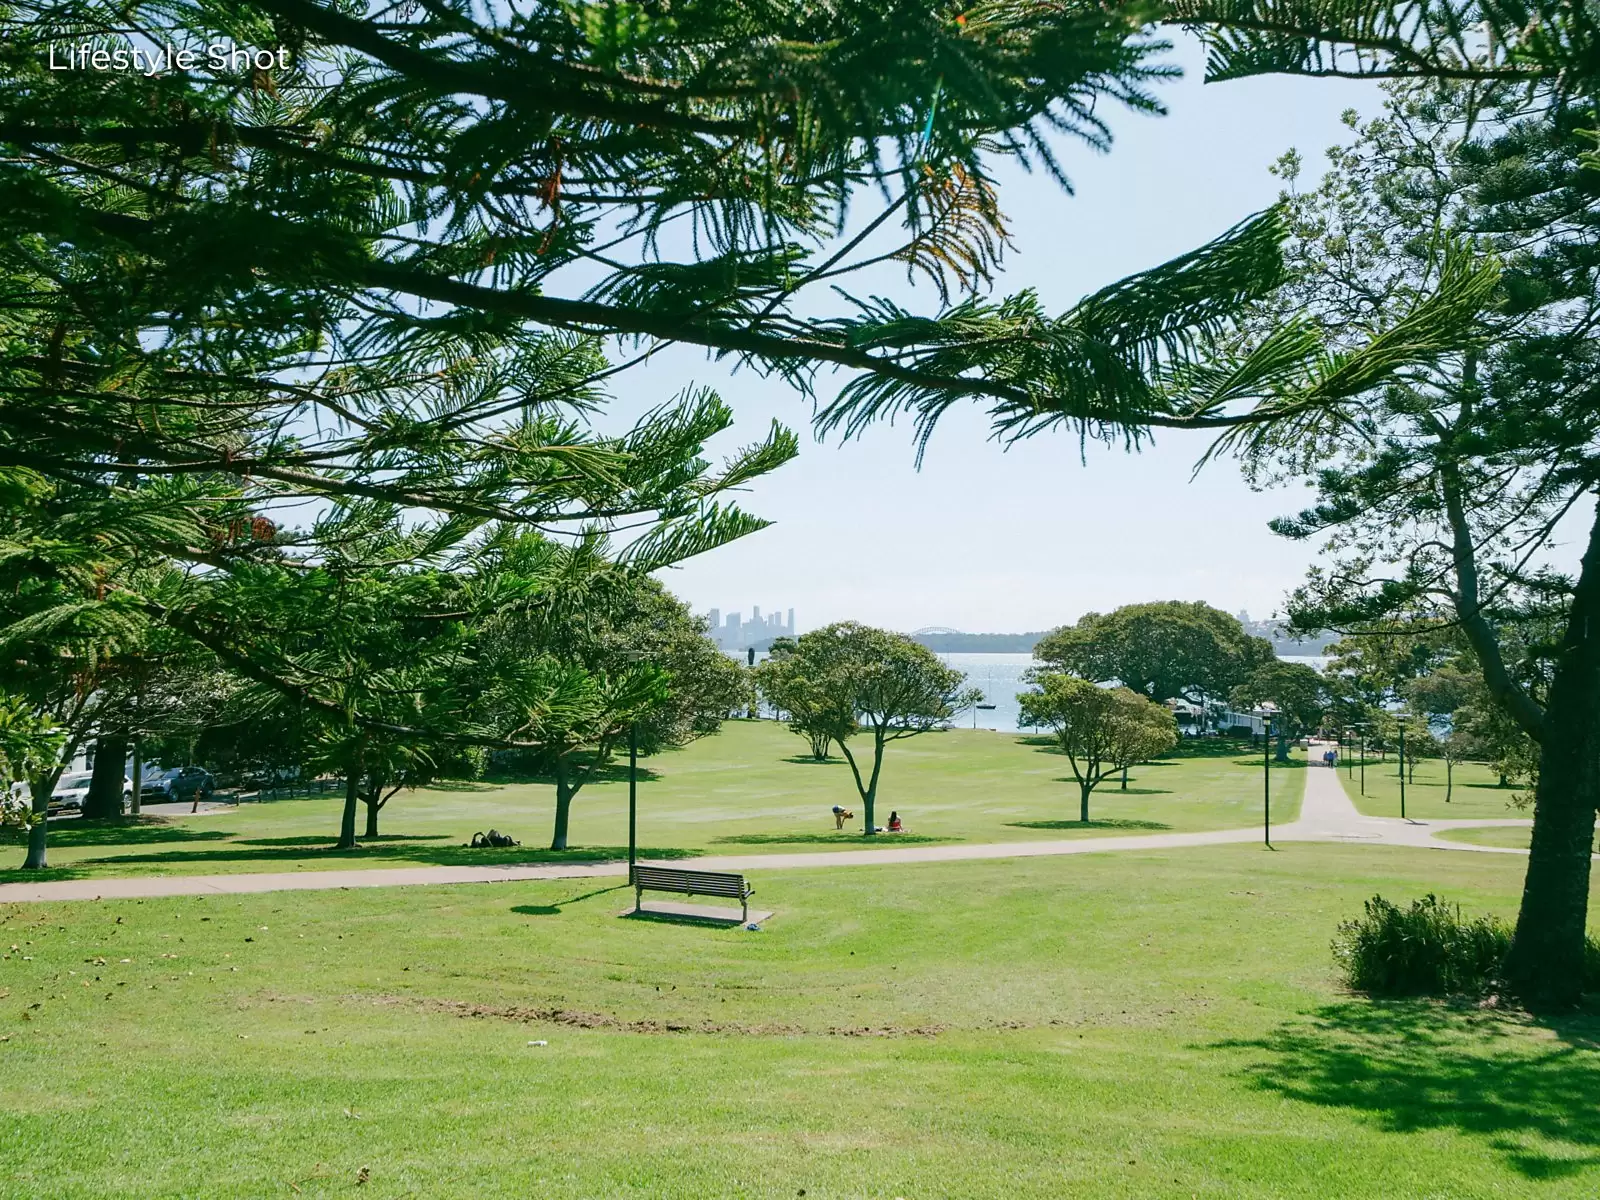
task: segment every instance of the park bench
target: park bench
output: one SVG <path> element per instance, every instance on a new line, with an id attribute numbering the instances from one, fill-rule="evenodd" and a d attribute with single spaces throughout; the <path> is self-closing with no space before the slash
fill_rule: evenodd
<path id="1" fill-rule="evenodd" d="M 637 865 L 633 868 L 633 885 L 636 890 L 636 912 L 642 905 L 642 893 L 646 890 L 677 893 L 692 896 L 726 897 L 739 900 L 742 907 L 742 920 L 748 920 L 748 899 L 754 892 L 743 876 L 737 874 Z"/>

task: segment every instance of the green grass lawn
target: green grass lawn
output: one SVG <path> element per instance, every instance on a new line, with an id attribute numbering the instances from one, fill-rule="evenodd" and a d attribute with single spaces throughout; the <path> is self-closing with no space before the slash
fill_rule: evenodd
<path id="1" fill-rule="evenodd" d="M 1337 989 L 1327 945 L 1336 925 L 1376 891 L 1400 900 L 1433 891 L 1474 911 L 1514 912 L 1523 863 L 1515 857 L 1292 843 L 1275 852 L 1240 846 L 1039 859 L 754 874 L 760 899 L 779 914 L 760 932 L 618 918 L 626 893 L 581 881 L 0 907 L 0 1194 L 9 1197 L 542 1197 L 1072 1198 L 1593 1197 L 1600 1186 L 1600 1022 L 1587 1016 L 1546 1023 L 1470 1007 L 1362 1001 Z"/>
<path id="2" fill-rule="evenodd" d="M 1459 763 L 1454 767 L 1450 802 L 1446 803 L 1446 766 L 1443 760 L 1427 759 L 1417 763 L 1414 782 L 1409 776 L 1406 785 L 1406 816 L 1421 819 L 1470 818 L 1514 818 L 1532 815 L 1529 810 L 1518 810 L 1510 803 L 1523 789 L 1499 786 L 1498 776 L 1482 763 Z M 1359 760 L 1353 776 L 1342 763 L 1338 772 L 1346 792 L 1364 815 L 1399 817 L 1400 791 L 1396 758 L 1391 754 L 1385 763 L 1372 754 L 1365 765 L 1365 797 L 1362 793 Z"/>
<path id="3" fill-rule="evenodd" d="M 1508 847 L 1526 850 L 1531 842 L 1531 824 L 1522 826 L 1472 828 L 1442 831 L 1438 836 L 1442 839 L 1481 845 Z"/>
<path id="4" fill-rule="evenodd" d="M 70 818 L 52 825 L 49 877 L 138 874 L 180 874 L 451 863 L 521 862 L 621 856 L 626 850 L 626 772 L 615 770 L 607 780 L 586 786 L 574 803 L 569 853 L 547 853 L 553 814 L 553 787 L 544 783 L 457 783 L 398 795 L 382 813 L 381 838 L 345 855 L 328 851 L 338 827 L 342 798 L 334 794 L 251 803 L 223 812 L 129 825 L 85 826 Z M 1188 753 L 1135 768 L 1125 792 L 1113 781 L 1094 793 L 1089 828 L 1079 824 L 1077 791 L 1066 758 L 1042 739 L 983 731 L 955 730 L 896 742 L 887 751 L 877 817 L 881 825 L 898 809 L 907 828 L 893 843 L 988 842 L 1246 826 L 1259 820 L 1259 763 L 1247 754 L 1211 743 L 1183 747 Z M 839 758 L 818 764 L 805 755 L 806 742 L 775 722 L 729 722 L 721 734 L 643 761 L 639 792 L 640 842 L 649 857 L 858 847 L 863 817 L 846 762 Z M 1297 816 L 1304 773 L 1291 769 L 1274 778 L 1274 819 L 1285 824 Z M 494 826 L 524 843 L 517 849 L 487 852 L 464 849 L 472 833 Z M 835 802 L 857 811 L 856 821 L 837 832 L 829 809 Z M 0 846 L 0 865 L 15 867 L 22 848 Z M 41 878 L 41 874 L 0 869 L 0 881 Z"/>

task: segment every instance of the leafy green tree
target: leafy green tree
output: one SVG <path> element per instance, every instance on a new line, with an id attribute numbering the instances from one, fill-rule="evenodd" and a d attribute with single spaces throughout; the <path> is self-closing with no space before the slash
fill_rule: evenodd
<path id="1" fill-rule="evenodd" d="M 1574 111 L 1531 123 L 1502 114 L 1469 92 L 1398 90 L 1386 115 L 1364 126 L 1322 186 L 1298 200 L 1296 263 L 1287 302 L 1337 331 L 1356 321 L 1384 323 L 1463 251 L 1464 238 L 1504 250 L 1497 289 L 1480 309 L 1478 339 L 1399 386 L 1377 389 L 1335 424 L 1296 431 L 1321 447 L 1321 462 L 1301 464 L 1320 491 L 1316 506 L 1275 526 L 1291 537 L 1329 536 L 1330 556 L 1291 602 L 1300 625 L 1357 630 L 1411 614 L 1461 631 L 1491 701 L 1541 749 L 1534 841 L 1517 934 L 1507 965 L 1509 985 L 1532 1002 L 1566 1004 L 1575 997 L 1585 918 L 1573 898 L 1588 894 L 1588 848 L 1600 789 L 1590 749 L 1600 722 L 1600 643 L 1590 635 L 1590 604 L 1600 602 L 1600 517 L 1595 518 L 1577 579 L 1540 568 L 1536 557 L 1563 515 L 1596 502 L 1600 437 L 1593 392 L 1600 345 L 1589 332 L 1600 309 L 1600 258 L 1591 247 L 1592 208 Z M 1304 457 L 1284 441 L 1260 450 L 1277 470 Z"/>
<path id="2" fill-rule="evenodd" d="M 1353 182 L 1322 188 L 1348 198 L 1347 237 L 1329 262 L 1361 268 L 1370 319 L 1384 320 L 1401 291 L 1413 289 L 1439 261 L 1437 230 L 1501 252 L 1505 270 L 1496 294 L 1480 307 L 1479 334 L 1435 376 L 1408 384 L 1376 420 L 1370 406 L 1348 429 L 1365 422 L 1365 468 L 1346 466 L 1329 477 L 1318 518 L 1296 528 L 1350 522 L 1370 497 L 1389 495 L 1371 515 L 1402 534 L 1405 572 L 1387 587 L 1362 570 L 1338 602 L 1368 619 L 1430 586 L 1469 638 L 1495 706 L 1539 748 L 1532 841 L 1522 903 L 1505 972 L 1508 989 L 1539 1005 L 1570 1006 L 1581 995 L 1592 839 L 1600 779 L 1600 512 L 1596 507 L 1576 578 L 1563 579 L 1528 568 L 1559 514 L 1594 506 L 1600 470 L 1594 394 L 1597 255 L 1593 237 L 1592 133 L 1600 88 L 1594 15 L 1584 6 L 1546 0 L 1508 5 L 1477 0 L 1375 0 L 1312 7 L 1293 0 L 1181 0 L 1168 14 L 1209 31 L 1211 78 L 1279 72 L 1408 80 L 1393 118 L 1365 134 L 1336 172 Z M 1531 607 L 1562 622 L 1544 695 L 1509 670 L 1500 636 L 1506 621 Z"/>
<path id="3" fill-rule="evenodd" d="M 59 759 L 60 747 L 65 735 L 45 718 L 41 718 L 25 698 L 0 695 L 0 829 L 11 827 L 27 830 L 43 818 L 21 793 L 21 789 Z"/>
<path id="4" fill-rule="evenodd" d="M 502 570 L 552 576 L 545 603 L 500 614 L 486 622 L 483 658 L 492 679 L 486 701 L 513 741 L 525 746 L 515 759 L 552 776 L 556 790 L 552 850 L 568 849 L 571 807 L 580 790 L 607 768 L 617 750 L 632 735 L 645 755 L 717 732 L 727 713 L 743 706 L 750 691 L 745 671 L 705 637 L 705 624 L 654 580 L 610 568 L 586 572 L 572 565 L 604 548 L 594 544 L 575 553 L 532 535 L 523 535 L 484 565 L 490 578 Z"/>
<path id="5" fill-rule="evenodd" d="M 389 8 L 282 1 L 71 6 L 13 0 L 0 77 L 0 290 L 0 458 L 98 497 L 78 548 L 126 539 L 125 512 L 145 512 L 140 554 L 223 575 L 290 558 L 316 565 L 321 548 L 250 531 L 310 497 L 421 515 L 417 562 L 427 563 L 503 524 L 589 533 L 655 527 L 621 553 L 641 572 L 723 544 L 760 526 L 724 497 L 795 451 L 780 429 L 718 473 L 699 465 L 699 446 L 729 421 L 715 398 L 685 397 L 622 438 L 597 438 L 584 422 L 608 379 L 675 341 L 699 345 L 811 387 L 815 370 L 843 368 L 849 381 L 822 426 L 845 430 L 898 409 L 929 419 L 961 398 L 980 397 L 1008 430 L 1062 423 L 1111 440 L 1150 421 L 1192 422 L 1171 398 L 1171 372 L 1193 366 L 1193 348 L 1277 284 L 1283 226 L 1275 213 L 1246 221 L 1209 245 L 1049 314 L 1030 293 L 993 303 L 975 298 L 1006 243 L 993 160 L 1024 157 L 1059 175 L 1042 133 L 1062 130 L 1104 147 L 1108 103 L 1155 111 L 1147 86 L 1168 74 L 1137 13 L 1090 3 L 956 15 L 942 5 L 869 2 L 753 14 L 700 3 L 643 19 L 587 3 L 488 13 L 451 0 L 397 18 Z M 350 728 L 382 727 L 377 695 L 325 684 L 213 601 L 209 577 L 160 595 L 125 577 L 114 597 L 132 618 L 182 631 L 234 671 L 324 717 L 343 703 Z M 286 42 L 294 65 L 266 71 L 50 72 L 47 47 L 90 38 L 127 46 L 130 31 L 177 44 Z M 931 281 L 938 300 L 926 313 L 879 302 L 816 305 L 845 275 L 890 260 Z M 1282 343 L 1225 371 L 1233 397 L 1282 376 Z M 836 241 L 845 211 L 883 197 L 861 234 Z M 611 334 L 636 339 L 633 360 L 607 363 L 599 347 Z"/>
<path id="6" fill-rule="evenodd" d="M 1416 737 L 1418 754 L 1426 752 L 1445 761 L 1447 778 L 1445 802 L 1450 803 L 1453 797 L 1453 770 L 1456 763 L 1464 759 L 1484 755 L 1485 745 L 1470 727 L 1465 717 L 1473 705 L 1489 700 L 1481 676 L 1450 665 L 1444 665 L 1409 682 L 1405 694 L 1409 709 L 1422 719 L 1418 734 L 1426 733 L 1427 743 L 1424 747 L 1422 737 Z M 1408 741 L 1408 751 L 1412 750 L 1412 742 Z"/>
<path id="7" fill-rule="evenodd" d="M 1249 636 L 1235 617 L 1199 602 L 1168 601 L 1124 606 L 1108 614 L 1088 613 L 1074 625 L 1058 628 L 1042 638 L 1033 651 L 1041 672 L 1064 672 L 1097 682 L 1115 681 L 1156 701 L 1181 698 L 1197 704 L 1224 696 L 1256 667 L 1275 658 L 1269 642 Z"/>
<path id="8" fill-rule="evenodd" d="M 1104 687 L 1077 676 L 1046 671 L 1035 678 L 1036 689 L 1019 695 L 1021 723 L 1049 727 L 1070 764 L 1080 789 L 1080 821 L 1088 823 L 1090 795 L 1101 782 L 1133 765 L 1165 753 L 1177 743 L 1175 716 L 1165 707 L 1125 687 Z"/>
<path id="9" fill-rule="evenodd" d="M 851 622 L 838 622 L 799 636 L 792 652 L 781 657 L 779 666 L 757 677 L 766 685 L 776 678 L 781 708 L 788 703 L 802 704 L 799 718 L 791 708 L 791 727 L 810 739 L 815 753 L 820 735 L 838 745 L 848 764 L 864 811 L 863 835 L 876 834 L 875 808 L 887 744 L 946 727 L 955 715 L 983 699 L 980 691 L 961 688 L 966 675 L 944 665 L 935 654 L 903 635 Z M 862 734 L 870 738 L 871 760 L 868 768 L 850 743 Z"/>
<path id="10" fill-rule="evenodd" d="M 1270 703 L 1275 710 L 1273 728 L 1277 735 L 1276 758 L 1278 762 L 1288 762 L 1288 745 L 1318 727 L 1331 702 L 1326 679 L 1320 672 L 1305 664 L 1275 660 L 1254 670 L 1231 693 L 1230 700 L 1237 708 L 1250 709 Z"/>
<path id="11" fill-rule="evenodd" d="M 1140 12 L 1085 3 L 963 13 L 924 0 L 737 11 L 701 3 L 643 17 L 594 3 L 541 3 L 524 12 L 478 10 L 455 0 L 401 18 L 380 5 L 330 8 L 306 0 L 58 6 L 48 0 L 16 0 L 1 104 L 7 159 L 20 165 L 17 185 L 0 197 L 27 285 L 92 329 L 149 327 L 169 336 L 126 342 L 119 365 L 164 352 L 200 367 L 201 345 L 189 314 L 218 312 L 239 347 L 270 352 L 278 373 L 302 354 L 316 371 L 297 381 L 296 398 L 341 427 L 337 445 L 294 446 L 290 437 L 243 457 L 191 454 L 190 462 L 257 480 L 292 473 L 320 488 L 376 490 L 394 498 L 381 470 L 339 477 L 333 464 L 375 467 L 379 446 L 407 465 L 441 454 L 445 444 L 488 466 L 526 463 L 524 446 L 469 435 L 462 411 L 479 416 L 517 409 L 515 393 L 485 399 L 475 381 L 451 390 L 446 409 L 350 434 L 350 416 L 367 419 L 364 391 L 402 389 L 455 360 L 458 350 L 512 342 L 530 353 L 565 354 L 575 334 L 619 334 L 645 342 L 638 359 L 673 341 L 743 358 L 807 387 L 818 366 L 850 373 L 852 403 L 901 406 L 980 396 L 1020 419 L 1069 393 L 1078 407 L 1124 408 L 1146 396 L 1143 367 L 1275 280 L 1277 224 L 1248 221 L 1191 256 L 1100 293 L 1062 315 L 1025 293 L 993 304 L 975 298 L 1007 243 L 994 166 L 1007 158 L 1064 178 L 1046 134 L 1065 134 L 1102 149 L 1110 145 L 1108 109 L 1159 112 L 1151 86 L 1173 74 Z M 43 65 L 49 45 L 97 39 L 127 45 L 128 28 L 177 45 L 286 39 L 294 64 L 249 76 L 206 68 L 143 77 L 133 73 L 50 72 Z M 928 314 L 882 302 L 844 302 L 833 290 L 842 278 L 887 262 L 903 264 L 939 301 Z M 106 418 L 99 445 L 144 431 L 137 445 L 177 465 L 160 439 L 116 404 L 76 387 L 57 428 L 83 440 L 98 406 Z M 214 352 L 187 382 L 198 396 L 256 391 L 260 382 Z M 405 385 L 373 368 L 367 350 L 393 346 L 418 359 Z M 95 375 L 93 356 L 75 353 L 70 323 L 61 357 L 67 377 Z M 86 288 L 56 287 L 70 243 Z M 875 205 L 860 233 L 839 239 L 845 213 Z M 210 426 L 222 406 L 201 409 L 190 424 Z"/>
<path id="12" fill-rule="evenodd" d="M 855 716 L 844 697 L 832 694 L 826 688 L 819 660 L 822 648 L 813 644 L 804 658 L 798 656 L 799 644 L 791 639 L 777 639 L 767 659 L 754 669 L 755 685 L 768 704 L 785 718 L 791 731 L 808 739 L 813 760 L 824 762 L 839 731 L 855 724 Z"/>

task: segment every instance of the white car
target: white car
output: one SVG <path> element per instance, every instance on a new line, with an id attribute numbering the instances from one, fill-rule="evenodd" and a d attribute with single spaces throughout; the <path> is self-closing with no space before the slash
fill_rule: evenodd
<path id="1" fill-rule="evenodd" d="M 81 811 L 87 797 L 93 775 L 92 771 L 66 772 L 60 777 L 52 793 L 51 804 L 61 808 Z M 123 806 L 125 810 L 132 795 L 132 781 L 125 776 L 123 782 Z"/>

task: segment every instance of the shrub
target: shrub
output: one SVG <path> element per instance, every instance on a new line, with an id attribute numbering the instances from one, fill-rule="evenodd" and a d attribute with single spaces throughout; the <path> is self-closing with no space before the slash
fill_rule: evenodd
<path id="1" fill-rule="evenodd" d="M 1341 923 L 1333 943 L 1334 954 L 1343 969 L 1346 986 L 1376 996 L 1443 996 L 1482 995 L 1495 983 L 1512 938 L 1512 929 L 1498 918 L 1486 915 L 1466 920 L 1459 909 L 1431 894 L 1403 909 L 1377 895 L 1367 902 L 1363 918 Z M 1600 991 L 1600 939 L 1587 937 L 1584 970 L 1585 991 Z"/>
<path id="2" fill-rule="evenodd" d="M 1343 969 L 1347 987 L 1379 996 L 1420 996 L 1477 995 L 1487 990 L 1497 974 L 1511 943 L 1511 928 L 1497 918 L 1485 916 L 1466 919 L 1459 909 L 1431 894 L 1403 909 L 1377 895 L 1366 902 L 1364 917 L 1341 923 L 1334 941 L 1334 952 Z"/>

